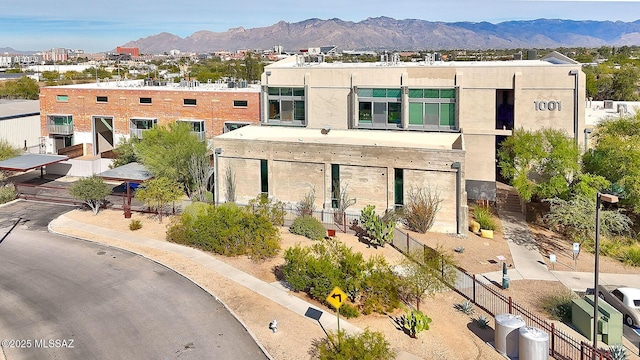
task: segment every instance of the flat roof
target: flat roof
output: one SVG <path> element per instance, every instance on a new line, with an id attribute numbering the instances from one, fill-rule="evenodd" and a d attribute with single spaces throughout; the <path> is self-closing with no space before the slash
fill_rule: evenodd
<path id="1" fill-rule="evenodd" d="M 614 117 L 620 117 L 620 113 L 618 111 L 618 105 L 622 105 L 622 109 L 626 108 L 626 112 L 621 115 L 626 116 L 633 115 L 640 111 L 640 102 L 624 101 L 611 101 L 612 106 L 608 109 L 605 109 L 605 101 L 587 101 L 587 104 L 585 112 L 585 126 L 594 126 L 606 119 Z"/>
<path id="2" fill-rule="evenodd" d="M 439 133 L 401 130 L 397 131 L 389 130 L 365 130 L 361 129 L 353 130 L 330 129 L 325 135 L 323 129 L 309 128 L 300 128 L 281 126 L 263 126 L 249 125 L 220 135 L 214 138 L 214 145 L 216 139 L 229 139 L 263 141 L 270 141 L 293 142 L 299 143 L 353 145 L 420 148 L 418 149 L 449 150 L 454 149 L 454 144 L 460 137 L 461 133 Z"/>
<path id="3" fill-rule="evenodd" d="M 137 162 L 133 162 L 99 173 L 98 176 L 103 178 L 103 179 L 115 181 L 126 181 L 143 182 L 152 178 L 154 176 L 149 172 L 145 166 Z"/>
<path id="4" fill-rule="evenodd" d="M 151 90 L 166 91 L 187 91 L 191 92 L 195 91 L 212 92 L 231 92 L 240 93 L 245 92 L 256 93 L 260 92 L 260 85 L 252 84 L 247 84 L 247 87 L 229 87 L 227 83 L 204 83 L 200 82 L 196 83 L 174 83 L 168 83 L 165 85 L 145 85 L 145 80 L 123 80 L 119 81 L 113 80 L 108 81 L 102 81 L 98 83 L 92 83 L 52 86 L 48 86 L 45 88 L 84 89 L 106 89 L 120 90 L 124 89 L 131 90 L 142 90 L 147 91 Z"/>
<path id="5" fill-rule="evenodd" d="M 39 100 L 2 100 L 0 103 L 0 118 L 11 117 L 15 117 L 21 115 L 29 114 L 30 115 L 34 114 L 39 115 L 40 109 Z"/>
<path id="6" fill-rule="evenodd" d="M 39 154 L 24 154 L 22 155 L 1 161 L 0 162 L 0 170 L 15 171 L 19 171 L 23 172 L 67 160 L 69 158 L 65 155 Z"/>

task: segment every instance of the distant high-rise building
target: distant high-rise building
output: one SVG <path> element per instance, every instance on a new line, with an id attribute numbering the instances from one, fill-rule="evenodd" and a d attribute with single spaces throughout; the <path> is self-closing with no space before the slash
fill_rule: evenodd
<path id="1" fill-rule="evenodd" d="M 119 47 L 119 45 L 116 49 L 116 53 L 119 55 L 128 55 L 132 57 L 138 57 L 139 55 L 139 48 L 135 48 Z"/>

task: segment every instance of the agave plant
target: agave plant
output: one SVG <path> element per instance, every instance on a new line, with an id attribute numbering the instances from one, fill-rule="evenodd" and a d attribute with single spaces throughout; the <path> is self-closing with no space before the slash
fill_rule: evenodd
<path id="1" fill-rule="evenodd" d="M 473 313 L 474 313 L 473 304 L 468 300 L 464 301 L 466 302 L 454 304 L 454 308 L 459 311 L 460 311 L 465 314 L 469 315 Z"/>
<path id="2" fill-rule="evenodd" d="M 479 327 L 483 329 L 487 328 L 489 325 L 489 320 L 486 316 L 482 315 L 479 315 L 475 320 Z"/>
<path id="3" fill-rule="evenodd" d="M 627 360 L 628 356 L 626 352 L 626 348 L 622 345 L 620 344 L 617 344 L 610 346 L 609 351 L 612 360 Z"/>

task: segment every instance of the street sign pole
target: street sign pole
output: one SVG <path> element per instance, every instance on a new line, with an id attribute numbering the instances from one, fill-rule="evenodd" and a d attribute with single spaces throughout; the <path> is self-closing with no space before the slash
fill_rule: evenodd
<path id="1" fill-rule="evenodd" d="M 336 310 L 337 319 L 338 341 L 338 350 L 340 347 L 340 335 L 339 314 L 339 310 L 346 300 L 347 296 L 339 287 L 335 287 L 326 298 L 326 301 L 333 306 Z"/>

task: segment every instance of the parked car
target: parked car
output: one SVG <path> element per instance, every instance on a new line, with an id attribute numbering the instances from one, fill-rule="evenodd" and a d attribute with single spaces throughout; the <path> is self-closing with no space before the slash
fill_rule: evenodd
<path id="1" fill-rule="evenodd" d="M 598 296 L 620 312 L 623 316 L 623 320 L 626 325 L 633 327 L 640 327 L 640 289 L 628 287 L 605 285 L 598 285 Z"/>

